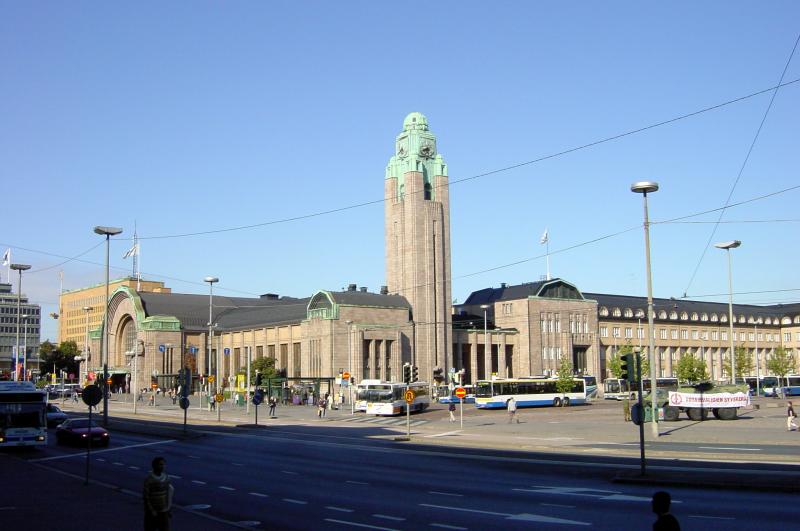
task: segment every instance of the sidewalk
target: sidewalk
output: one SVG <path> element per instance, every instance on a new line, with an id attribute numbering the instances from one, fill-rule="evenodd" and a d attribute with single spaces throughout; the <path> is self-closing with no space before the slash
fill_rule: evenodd
<path id="1" fill-rule="evenodd" d="M 51 529 L 63 531 L 92 529 L 114 529 L 118 531 L 141 531 L 143 527 L 143 505 L 140 492 L 125 491 L 94 481 L 84 486 L 84 479 L 18 458 L 14 451 L 0 453 L 0 467 L 3 471 L 6 487 L 14 486 L 0 502 L 0 512 L 3 529 Z M 184 529 L 205 530 L 227 530 L 239 527 L 226 524 L 216 519 L 176 507 L 173 507 L 172 529 L 179 531 Z"/>

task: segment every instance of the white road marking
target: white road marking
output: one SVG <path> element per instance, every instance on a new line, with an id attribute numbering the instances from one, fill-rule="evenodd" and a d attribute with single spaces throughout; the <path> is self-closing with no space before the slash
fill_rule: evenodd
<path id="1" fill-rule="evenodd" d="M 124 466 L 124 463 L 120 462 L 114 462 L 111 464 L 118 466 Z"/>
<path id="2" fill-rule="evenodd" d="M 545 506 L 553 507 L 566 508 L 575 508 L 575 506 L 571 505 L 556 504 L 546 503 L 540 503 L 540 505 Z"/>
<path id="3" fill-rule="evenodd" d="M 127 468 L 134 470 L 138 470 L 141 468 L 137 466 L 130 466 Z"/>
<path id="4" fill-rule="evenodd" d="M 176 442 L 176 440 L 167 440 L 163 441 L 160 441 L 130 445 L 100 450 L 93 450 L 92 453 L 96 454 L 116 451 L 162 444 L 166 444 Z M 86 453 L 84 452 L 79 453 L 42 458 L 30 460 L 29 462 L 40 462 L 73 457 L 85 457 Z"/>
<path id="5" fill-rule="evenodd" d="M 269 497 L 268 495 L 260 493 L 254 492 L 250 492 L 249 494 L 253 496 L 260 497 L 265 497 L 263 498 Z"/>
<path id="6" fill-rule="evenodd" d="M 446 496 L 452 496 L 461 497 L 464 495 L 462 494 L 455 493 L 451 493 L 436 491 L 427 491 L 431 494 L 441 495 Z"/>
<path id="7" fill-rule="evenodd" d="M 261 522 L 252 520 L 250 521 L 242 521 L 236 522 L 237 525 L 245 527 L 255 527 L 261 524 Z"/>
<path id="8" fill-rule="evenodd" d="M 287 498 L 283 498 L 282 500 L 289 503 L 304 505 L 308 503 L 307 501 L 292 499 Z"/>
<path id="9" fill-rule="evenodd" d="M 721 517 L 711 516 L 693 515 L 689 515 L 689 518 L 711 519 L 724 520 L 735 520 L 735 518 L 731 517 Z"/>
<path id="10" fill-rule="evenodd" d="M 206 482 L 198 480 L 192 480 L 192 484 L 193 483 L 200 485 L 205 485 L 206 483 Z"/>
<path id="11" fill-rule="evenodd" d="M 347 480 L 346 483 L 350 484 L 365 485 L 369 485 L 369 483 L 365 482 L 356 481 L 352 480 Z"/>
<path id="12" fill-rule="evenodd" d="M 340 507 L 332 506 L 327 506 L 324 508 L 331 510 L 342 512 L 350 513 L 354 511 L 353 509 L 344 508 Z"/>
<path id="13" fill-rule="evenodd" d="M 395 521 L 405 521 L 405 518 L 379 514 L 372 514 L 373 517 L 381 519 L 385 519 Z"/>
<path id="14" fill-rule="evenodd" d="M 290 471 L 283 470 L 282 473 L 290 475 L 299 475 L 298 472 Z"/>
<path id="15" fill-rule="evenodd" d="M 217 488 L 224 490 L 230 491 L 234 491 L 237 489 L 225 486 L 220 486 Z"/>
<path id="16" fill-rule="evenodd" d="M 234 466 L 245 466 L 244 464 L 240 463 L 232 462 L 231 464 Z"/>
<path id="17" fill-rule="evenodd" d="M 585 440 L 584 438 L 568 437 L 528 437 L 518 436 L 517 439 L 533 440 L 554 441 L 560 441 L 581 440 Z"/>
<path id="18" fill-rule="evenodd" d="M 97 458 L 96 460 L 100 462 L 104 462 L 107 461 L 103 458 Z"/>
<path id="19" fill-rule="evenodd" d="M 383 531 L 400 531 L 395 529 L 376 526 L 354 522 L 326 518 L 325 521 L 333 523 L 345 524 L 346 525 L 358 527 L 378 530 Z"/>
<path id="20" fill-rule="evenodd" d="M 495 516 L 500 516 L 510 520 L 525 521 L 546 523 L 570 524 L 575 525 L 591 525 L 591 523 L 564 519 L 540 515 L 524 513 L 518 514 L 503 513 L 473 509 L 453 507 L 428 504 L 418 504 L 421 506 L 433 508 L 465 512 L 484 514 Z"/>
<path id="21" fill-rule="evenodd" d="M 188 458 L 195 459 L 200 459 L 200 457 L 192 455 L 187 455 Z"/>
<path id="22" fill-rule="evenodd" d="M 761 451 L 761 449 L 757 448 L 744 448 L 722 447 L 709 447 L 701 446 L 700 449 L 726 450 L 750 451 Z"/>
<path id="23" fill-rule="evenodd" d="M 17 508 L 13 506 L 8 506 L 6 507 L 0 507 L 0 510 L 14 510 Z"/>
<path id="24" fill-rule="evenodd" d="M 462 531 L 467 531 L 468 529 L 469 528 L 437 523 L 431 523 L 430 526 L 439 528 L 455 530 Z"/>
<path id="25" fill-rule="evenodd" d="M 432 438 L 443 437 L 452 435 L 457 434 L 461 431 L 459 430 L 453 430 L 455 431 L 451 431 L 437 434 L 423 436 L 426 438 Z"/>

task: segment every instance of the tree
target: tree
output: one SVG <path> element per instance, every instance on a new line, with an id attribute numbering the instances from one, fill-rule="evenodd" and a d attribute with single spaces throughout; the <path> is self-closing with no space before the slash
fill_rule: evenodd
<path id="1" fill-rule="evenodd" d="M 251 361 L 251 384 L 255 384 L 256 380 L 256 371 L 258 371 L 264 381 L 269 378 L 275 378 L 279 376 L 275 368 L 275 359 L 270 357 L 262 357 Z"/>
<path id="2" fill-rule="evenodd" d="M 772 355 L 767 358 L 767 369 L 773 374 L 781 378 L 785 378 L 787 374 L 793 373 L 796 370 L 795 359 L 792 352 L 781 346 L 776 348 L 773 352 Z"/>
<path id="3" fill-rule="evenodd" d="M 679 380 L 691 383 L 696 383 L 708 380 L 708 375 L 706 362 L 700 357 L 691 352 L 686 352 L 680 359 L 676 365 L 675 372 Z"/>
<path id="4" fill-rule="evenodd" d="M 621 368 L 621 359 L 623 355 L 633 352 L 633 348 L 629 342 L 619 348 L 611 357 L 608 361 L 608 368 L 613 378 L 620 378 L 622 373 Z"/>
<path id="5" fill-rule="evenodd" d="M 754 363 L 752 358 L 745 347 L 741 345 L 734 348 L 736 367 L 736 379 L 744 375 L 748 375 L 752 373 L 754 369 Z M 723 374 L 730 376 L 731 372 L 731 368 L 730 357 L 723 359 Z"/>
<path id="6" fill-rule="evenodd" d="M 571 363 L 564 357 L 561 362 L 557 371 L 557 377 L 556 386 L 557 392 L 561 393 L 563 398 L 564 395 L 572 390 L 574 385 L 574 376 Z M 562 404 L 565 402 L 562 399 Z"/>
<path id="7" fill-rule="evenodd" d="M 643 349 L 639 354 L 638 358 L 638 362 L 641 368 L 641 374 L 642 380 L 649 378 L 650 374 L 649 357 L 646 350 Z"/>
<path id="8" fill-rule="evenodd" d="M 73 358 L 81 353 L 74 341 L 66 341 L 61 343 L 57 349 L 50 341 L 45 341 L 40 346 L 40 357 L 43 372 L 52 372 L 54 369 L 57 375 L 62 369 L 68 373 L 77 374 L 78 370 L 78 364 Z"/>

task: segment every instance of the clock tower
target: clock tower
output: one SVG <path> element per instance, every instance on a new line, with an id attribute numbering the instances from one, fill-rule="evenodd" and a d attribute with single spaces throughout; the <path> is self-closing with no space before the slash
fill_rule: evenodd
<path id="1" fill-rule="evenodd" d="M 385 241 L 387 286 L 390 293 L 404 296 L 411 305 L 414 328 L 409 337 L 410 353 L 403 352 L 403 361 L 410 361 L 419 367 L 420 379 L 432 382 L 434 370 L 440 369 L 445 376 L 452 366 L 451 267 L 450 239 L 449 188 L 446 163 L 437 151 L 436 138 L 429 130 L 426 116 L 414 111 L 405 118 L 402 132 L 396 137 L 395 152 L 387 165 L 385 183 Z"/>

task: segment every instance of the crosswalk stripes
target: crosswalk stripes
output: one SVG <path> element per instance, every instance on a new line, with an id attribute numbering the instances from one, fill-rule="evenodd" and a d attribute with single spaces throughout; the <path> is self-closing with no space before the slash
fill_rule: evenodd
<path id="1" fill-rule="evenodd" d="M 344 417 L 337 419 L 343 422 L 377 424 L 390 426 L 406 424 L 406 418 L 388 417 L 364 416 L 352 416 L 350 417 Z M 421 420 L 417 419 L 410 422 L 411 427 L 429 423 L 429 420 Z"/>

